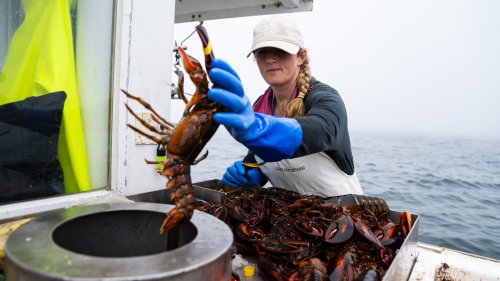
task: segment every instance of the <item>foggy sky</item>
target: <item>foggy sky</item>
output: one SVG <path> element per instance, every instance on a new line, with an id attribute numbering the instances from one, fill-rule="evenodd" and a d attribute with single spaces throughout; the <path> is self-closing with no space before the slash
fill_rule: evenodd
<path id="1" fill-rule="evenodd" d="M 500 1 L 491 0 L 463 1 L 354 1 L 315 0 L 312 12 L 285 14 L 284 16 L 293 18 L 301 28 L 310 57 L 310 63 L 313 76 L 338 90 L 347 106 L 350 131 L 364 130 L 425 134 L 452 135 L 500 139 L 500 18 L 497 14 L 500 10 Z M 205 25 L 211 38 L 215 56 L 228 61 L 240 75 L 246 93 L 252 102 L 268 87 L 261 77 L 254 59 L 245 57 L 250 48 L 254 25 L 265 16 L 252 17 L 205 21 Z M 180 42 L 192 31 L 196 23 L 176 24 L 175 39 Z M 189 53 L 201 59 L 201 46 L 198 38 L 193 36 L 185 42 Z"/>

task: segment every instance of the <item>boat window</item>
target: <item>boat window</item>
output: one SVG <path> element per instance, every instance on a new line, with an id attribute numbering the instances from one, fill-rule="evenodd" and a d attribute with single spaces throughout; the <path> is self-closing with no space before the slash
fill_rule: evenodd
<path id="1" fill-rule="evenodd" d="M 104 188 L 109 188 L 110 133 L 111 69 L 114 1 L 62 0 L 1 0 L 0 6 L 0 204 L 4 204 Z"/>

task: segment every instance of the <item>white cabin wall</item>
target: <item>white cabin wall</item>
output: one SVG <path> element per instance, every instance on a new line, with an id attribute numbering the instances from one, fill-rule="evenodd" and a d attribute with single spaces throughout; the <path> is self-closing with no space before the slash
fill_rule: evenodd
<path id="1" fill-rule="evenodd" d="M 117 21 L 116 25 L 115 70 L 113 108 L 113 145 L 111 187 L 119 191 L 126 196 L 165 188 L 166 180 L 155 172 L 155 165 L 148 165 L 144 162 L 145 158 L 155 161 L 156 155 L 156 145 L 148 144 L 135 144 L 135 133 L 126 127 L 126 123 L 135 124 L 135 118 L 127 112 L 123 103 L 127 102 L 133 110 L 139 113 L 147 112 L 141 105 L 134 101 L 126 99 L 119 89 L 123 88 L 149 102 L 156 110 L 160 114 L 168 119 L 170 114 L 170 91 L 174 38 L 173 34 L 175 10 L 175 1 L 153 0 L 144 1 L 124 0 L 118 2 Z"/>

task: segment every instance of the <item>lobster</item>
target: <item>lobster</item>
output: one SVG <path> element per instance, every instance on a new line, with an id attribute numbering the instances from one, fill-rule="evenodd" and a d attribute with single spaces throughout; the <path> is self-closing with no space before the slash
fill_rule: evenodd
<path id="1" fill-rule="evenodd" d="M 179 77 L 178 91 L 179 95 L 186 105 L 180 122 L 176 124 L 167 121 L 156 112 L 149 103 L 138 97 L 133 95 L 122 89 L 123 93 L 130 99 L 136 100 L 152 113 L 152 120 L 158 124 L 160 129 L 148 123 L 142 119 L 125 103 L 127 109 L 140 123 L 152 133 L 156 133 L 159 137 L 128 124 L 126 125 L 136 132 L 150 139 L 165 148 L 167 153 L 165 161 L 162 163 L 164 167 L 160 173 L 168 179 L 166 188 L 173 190 L 169 198 L 176 204 L 167 214 L 160 228 L 160 234 L 169 231 L 181 222 L 192 217 L 195 204 L 192 192 L 192 184 L 190 174 L 190 166 L 198 163 L 208 156 L 208 150 L 197 160 L 198 155 L 214 134 L 220 125 L 213 120 L 214 113 L 226 110 L 218 104 L 208 99 L 209 82 L 207 78 L 207 73 L 211 68 L 211 63 L 214 58 L 209 38 L 206 30 L 201 23 L 194 28 L 201 39 L 204 51 L 206 72 L 198 60 L 188 55 L 181 46 L 175 47 L 182 59 L 183 67 L 196 87 L 193 97 L 188 101 L 184 94 L 183 83 L 183 76 Z M 149 164 L 159 164 L 159 162 L 145 160 Z"/>

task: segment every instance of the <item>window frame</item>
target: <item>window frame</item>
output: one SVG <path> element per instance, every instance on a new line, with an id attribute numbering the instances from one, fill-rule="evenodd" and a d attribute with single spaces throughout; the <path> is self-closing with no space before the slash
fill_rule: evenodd
<path id="1" fill-rule="evenodd" d="M 127 196 L 165 188 L 166 181 L 156 173 L 154 166 L 144 164 L 144 158 L 155 159 L 156 145 L 139 145 L 134 143 L 135 134 L 125 127 L 127 123 L 135 124 L 135 118 L 126 111 L 124 104 L 129 102 L 119 89 L 123 88 L 147 100 L 157 108 L 160 113 L 168 118 L 170 113 L 170 74 L 172 70 L 172 53 L 167 51 L 172 49 L 174 42 L 173 36 L 175 5 L 175 1 L 165 1 L 161 0 L 147 1 L 113 0 L 113 23 L 110 80 L 110 116 L 109 179 L 110 185 L 106 187 L 78 193 L 24 201 L 0 205 L 0 222 L 8 221 L 14 219 L 32 216 L 62 208 L 66 208 L 78 205 L 103 202 L 123 201 Z M 130 103 L 131 107 L 140 112 L 145 112 L 144 108 L 137 104 Z M 161 93 L 169 93 L 162 96 Z"/>

